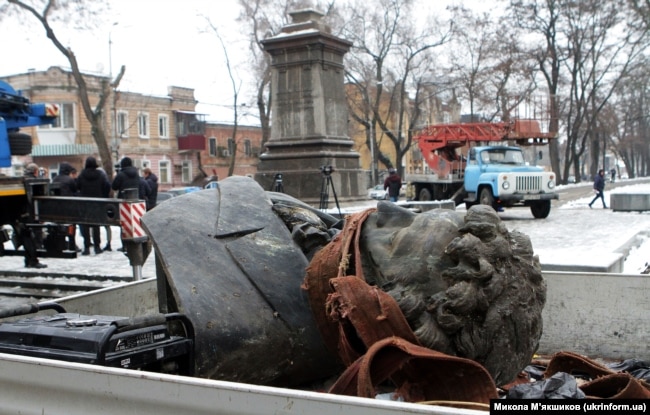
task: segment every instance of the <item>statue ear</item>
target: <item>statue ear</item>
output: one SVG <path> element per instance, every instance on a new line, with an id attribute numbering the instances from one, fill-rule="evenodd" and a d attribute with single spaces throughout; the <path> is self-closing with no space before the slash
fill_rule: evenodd
<path id="1" fill-rule="evenodd" d="M 376 223 L 377 227 L 391 226 L 398 227 L 405 227 L 410 226 L 417 214 L 394 203 L 383 201 L 379 201 L 377 205 L 377 221 Z"/>

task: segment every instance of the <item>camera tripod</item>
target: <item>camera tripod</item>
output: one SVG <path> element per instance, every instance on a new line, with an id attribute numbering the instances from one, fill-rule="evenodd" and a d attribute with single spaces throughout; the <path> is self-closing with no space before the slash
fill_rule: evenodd
<path id="1" fill-rule="evenodd" d="M 322 184 L 320 196 L 320 201 L 319 210 L 325 210 L 328 208 L 329 198 L 329 188 L 331 187 L 337 208 L 339 213 L 339 217 L 342 217 L 339 203 L 331 175 L 333 168 L 330 166 L 321 168 L 323 178 L 322 179 Z"/>

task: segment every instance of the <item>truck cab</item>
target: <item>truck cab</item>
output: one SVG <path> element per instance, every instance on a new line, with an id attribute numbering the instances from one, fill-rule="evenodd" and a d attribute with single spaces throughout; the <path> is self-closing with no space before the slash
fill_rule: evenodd
<path id="1" fill-rule="evenodd" d="M 551 208 L 551 200 L 560 198 L 555 191 L 555 175 L 551 172 L 545 172 L 542 168 L 528 165 L 525 161 L 524 155 L 521 148 L 513 146 L 478 146 L 470 149 L 464 177 L 464 185 L 466 193 L 465 202 L 468 207 L 478 203 L 490 205 L 499 211 L 506 207 L 529 206 L 534 218 L 545 218 L 549 215 Z"/>

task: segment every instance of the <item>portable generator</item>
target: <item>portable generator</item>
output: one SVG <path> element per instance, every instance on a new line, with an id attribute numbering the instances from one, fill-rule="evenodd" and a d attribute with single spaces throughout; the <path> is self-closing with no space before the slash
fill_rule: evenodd
<path id="1" fill-rule="evenodd" d="M 194 372 L 193 329 L 189 320 L 180 313 L 158 314 L 132 318 L 98 315 L 84 315 L 66 312 L 58 305 L 50 303 L 40 307 L 36 306 L 37 312 L 47 308 L 62 311 L 55 314 L 37 316 L 0 323 L 0 352 L 4 353 L 113 367 L 143 370 L 161 373 L 192 376 Z M 184 335 L 171 334 L 180 332 Z"/>

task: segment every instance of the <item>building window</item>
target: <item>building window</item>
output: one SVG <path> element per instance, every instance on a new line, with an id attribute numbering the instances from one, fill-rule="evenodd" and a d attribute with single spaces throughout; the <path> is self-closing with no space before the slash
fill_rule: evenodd
<path id="1" fill-rule="evenodd" d="M 192 164 L 190 160 L 183 160 L 182 163 L 182 173 L 181 180 L 183 183 L 187 183 L 191 182 L 192 176 Z"/>
<path id="2" fill-rule="evenodd" d="M 117 118 L 116 125 L 117 123 L 117 128 L 116 133 L 118 137 L 123 138 L 128 138 L 129 134 L 129 130 L 128 111 L 118 111 L 116 116 Z"/>
<path id="3" fill-rule="evenodd" d="M 230 154 L 233 154 L 235 150 L 235 143 L 233 139 L 232 138 L 228 138 L 227 141 L 227 148 Z"/>
<path id="4" fill-rule="evenodd" d="M 215 137 L 211 137 L 208 139 L 209 143 L 209 156 L 216 157 L 217 155 L 217 140 Z"/>
<path id="5" fill-rule="evenodd" d="M 170 161 L 168 160 L 163 160 L 159 161 L 159 179 L 160 183 L 171 183 L 170 166 Z"/>
<path id="6" fill-rule="evenodd" d="M 139 170 L 140 175 L 142 175 L 143 171 L 145 168 L 149 168 L 151 167 L 151 163 L 149 160 L 145 159 L 134 159 L 133 162 L 134 166 Z"/>
<path id="7" fill-rule="evenodd" d="M 149 114 L 147 113 L 139 113 L 138 116 L 138 134 L 140 138 L 149 138 Z"/>
<path id="8" fill-rule="evenodd" d="M 38 128 L 47 129 L 75 129 L 74 103 L 57 103 L 59 110 L 59 116 L 55 118 L 54 123 L 50 125 L 50 124 L 43 125 Z"/>
<path id="9" fill-rule="evenodd" d="M 160 114 L 158 118 L 158 133 L 160 138 L 169 138 L 169 119 L 168 115 L 164 114 Z"/>
<path id="10" fill-rule="evenodd" d="M 252 147 L 251 140 L 249 139 L 245 139 L 244 142 L 244 149 L 246 157 L 251 157 L 252 155 Z"/>

